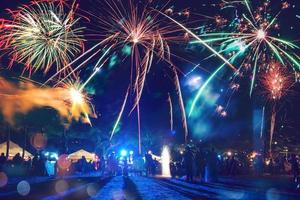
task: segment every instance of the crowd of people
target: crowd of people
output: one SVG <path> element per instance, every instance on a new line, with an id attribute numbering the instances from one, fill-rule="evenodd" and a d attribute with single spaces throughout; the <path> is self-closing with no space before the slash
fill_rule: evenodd
<path id="1" fill-rule="evenodd" d="M 207 182 L 212 181 L 216 181 L 218 176 L 226 176 L 249 175 L 255 176 L 268 175 L 292 175 L 295 182 L 300 182 L 299 175 L 299 159 L 297 155 L 293 154 L 288 155 L 284 154 L 278 154 L 266 157 L 258 153 L 253 153 L 250 155 L 244 152 L 239 153 L 227 152 L 217 154 L 214 148 L 203 150 L 200 148 L 190 147 L 186 147 L 184 151 L 174 156 L 176 158 L 170 164 L 171 173 L 172 177 L 185 177 L 188 182 L 193 182 L 195 178 L 201 181 Z"/>
<path id="2" fill-rule="evenodd" d="M 3 152 L 0 157 L 0 171 L 3 171 L 11 177 L 16 176 L 43 176 L 64 175 L 68 175 L 76 173 L 88 173 L 94 171 L 100 170 L 101 166 L 100 160 L 94 161 L 87 161 L 84 156 L 76 162 L 71 161 L 68 163 L 60 165 L 56 159 L 45 156 L 42 154 L 37 154 L 32 158 L 28 158 L 26 159 L 22 158 L 20 153 L 17 153 L 12 159 L 8 159 Z"/>
<path id="3" fill-rule="evenodd" d="M 253 175 L 274 174 L 288 174 L 293 175 L 295 181 L 299 182 L 299 162 L 298 158 L 294 153 L 288 156 L 280 154 L 267 159 L 260 154 L 256 154 L 250 157 L 242 153 L 224 153 L 218 154 L 214 148 L 204 150 L 197 148 L 187 146 L 184 150 L 176 155 L 172 155 L 173 158 L 170 163 L 170 168 L 171 176 L 180 178 L 183 177 L 189 182 L 193 182 L 197 180 L 205 182 L 212 182 L 217 180 L 219 176 Z M 8 160 L 3 152 L 0 157 L 0 171 L 4 171 L 11 176 L 25 176 L 68 175 L 77 173 L 81 174 L 85 174 L 94 172 L 98 172 L 100 176 L 105 175 L 113 176 L 120 175 L 127 176 L 131 174 L 136 174 L 150 176 L 154 176 L 161 173 L 160 157 L 154 155 L 149 151 L 143 157 L 139 156 L 133 158 L 133 156 L 117 156 L 114 151 L 106 157 L 100 157 L 97 159 L 88 161 L 83 155 L 81 159 L 75 161 L 71 161 L 66 166 L 66 163 L 60 164 L 60 160 L 53 159 L 42 154 L 37 154 L 32 158 L 26 160 L 21 157 L 20 153 L 16 154 L 13 158 Z"/>

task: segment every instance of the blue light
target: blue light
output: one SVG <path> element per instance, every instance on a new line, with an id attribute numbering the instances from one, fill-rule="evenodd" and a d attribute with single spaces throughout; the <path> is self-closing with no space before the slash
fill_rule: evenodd
<path id="1" fill-rule="evenodd" d="M 121 156 L 127 156 L 127 151 L 125 150 L 121 150 Z"/>
<path id="2" fill-rule="evenodd" d="M 58 154 L 56 153 L 54 153 L 50 155 L 50 157 L 55 159 L 58 160 Z"/>
<path id="3" fill-rule="evenodd" d="M 218 155 L 218 158 L 221 159 L 221 155 Z"/>
<path id="4" fill-rule="evenodd" d="M 190 77 L 187 81 L 187 84 L 190 88 L 191 89 L 193 90 L 199 88 L 202 83 L 202 77 L 198 76 L 194 76 Z"/>
<path id="5" fill-rule="evenodd" d="M 131 151 L 129 153 L 130 155 L 134 155 L 132 154 L 135 152 Z"/>

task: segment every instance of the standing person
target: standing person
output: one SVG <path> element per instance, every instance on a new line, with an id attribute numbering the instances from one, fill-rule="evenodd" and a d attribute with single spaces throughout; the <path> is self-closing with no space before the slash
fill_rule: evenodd
<path id="1" fill-rule="evenodd" d="M 44 176 L 46 174 L 45 163 L 45 157 L 40 154 L 38 158 L 37 166 L 38 170 L 38 175 L 40 176 Z"/>
<path id="2" fill-rule="evenodd" d="M 274 173 L 274 162 L 273 158 L 270 158 L 269 169 L 270 176 L 271 175 L 275 174 Z"/>
<path id="3" fill-rule="evenodd" d="M 213 182 L 217 180 L 217 165 L 218 161 L 216 152 L 215 151 L 213 147 L 208 153 L 207 158 L 207 162 L 206 173 L 207 181 L 211 181 Z"/>
<path id="4" fill-rule="evenodd" d="M 299 166 L 297 158 L 295 154 L 292 154 L 291 157 L 291 164 L 293 176 L 293 179 L 297 184 L 299 180 L 298 181 L 299 177 Z"/>
<path id="5" fill-rule="evenodd" d="M 230 171 L 229 175 L 234 176 L 236 175 L 237 167 L 237 162 L 234 155 L 231 157 L 229 164 L 230 164 L 229 168 L 230 166 Z"/>
<path id="6" fill-rule="evenodd" d="M 152 156 L 150 151 L 146 153 L 145 156 L 145 162 L 146 172 L 146 176 L 151 175 L 152 173 L 152 169 L 153 161 Z"/>
<path id="7" fill-rule="evenodd" d="M 156 158 L 154 158 L 152 164 L 152 170 L 151 168 L 152 172 L 152 175 L 155 176 L 156 174 L 156 170 L 159 163 L 158 162 Z"/>
<path id="8" fill-rule="evenodd" d="M 82 156 L 80 160 L 78 161 L 79 163 L 79 168 L 82 174 L 86 172 L 87 168 L 87 161 L 85 157 L 86 156 Z"/>
<path id="9" fill-rule="evenodd" d="M 200 178 L 201 176 L 200 162 L 201 158 L 200 150 L 198 148 L 195 155 L 195 164 L 196 162 L 195 168 L 196 168 L 195 172 L 195 176 Z"/>
<path id="10" fill-rule="evenodd" d="M 195 161 L 196 159 L 196 168 L 197 168 L 196 172 L 197 176 L 199 176 L 200 181 L 202 181 L 204 177 L 205 161 L 204 154 L 202 150 L 202 149 L 199 148 L 198 152 L 197 150 Z"/>
<path id="11" fill-rule="evenodd" d="M 187 145 L 186 150 L 184 156 L 184 164 L 186 171 L 186 181 L 189 182 L 193 182 L 193 168 L 194 156 L 192 150 Z"/>
<path id="12" fill-rule="evenodd" d="M 13 164 L 14 164 L 18 166 L 22 164 L 23 160 L 21 156 L 20 157 L 20 153 L 17 153 L 13 158 Z"/>
<path id="13" fill-rule="evenodd" d="M 103 155 L 100 160 L 99 169 L 100 167 L 100 176 L 103 176 L 105 171 L 106 166 L 105 165 L 105 159 Z"/>
<path id="14" fill-rule="evenodd" d="M 123 171 L 122 172 L 123 176 L 127 177 L 128 175 L 128 165 L 127 156 L 125 156 L 123 162 L 124 162 L 123 167 Z"/>
<path id="15" fill-rule="evenodd" d="M 2 171 L 4 166 L 6 162 L 6 157 L 4 153 L 1 153 L 0 160 L 0 171 Z"/>
<path id="16" fill-rule="evenodd" d="M 33 175 L 38 175 L 38 154 L 35 154 L 35 155 L 32 160 L 31 169 L 32 176 Z"/>
<path id="17" fill-rule="evenodd" d="M 117 160 L 115 154 L 115 152 L 112 152 L 109 157 L 108 160 L 108 164 L 107 162 L 108 166 L 108 169 L 111 176 L 115 176 L 116 174 L 116 169 L 117 165 L 116 167 Z"/>

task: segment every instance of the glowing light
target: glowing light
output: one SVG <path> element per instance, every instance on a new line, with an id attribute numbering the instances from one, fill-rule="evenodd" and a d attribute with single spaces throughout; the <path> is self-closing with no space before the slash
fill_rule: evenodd
<path id="1" fill-rule="evenodd" d="M 170 168 L 170 160 L 171 160 L 169 148 L 166 146 L 164 146 L 163 149 L 161 156 L 162 162 L 162 176 L 165 177 L 171 177 Z"/>
<path id="2" fill-rule="evenodd" d="M 232 156 L 232 152 L 230 151 L 228 151 L 227 154 L 227 156 Z"/>
<path id="3" fill-rule="evenodd" d="M 139 43 L 139 39 L 136 37 L 135 36 L 132 40 L 133 43 L 135 44 Z"/>
<path id="4" fill-rule="evenodd" d="M 219 114 L 223 117 L 226 117 L 227 116 L 227 112 L 225 111 L 223 111 Z"/>
<path id="5" fill-rule="evenodd" d="M 82 104 L 84 100 L 83 97 L 83 96 L 80 91 L 75 89 L 76 88 L 70 88 L 70 94 L 72 102 L 76 104 Z"/>
<path id="6" fill-rule="evenodd" d="M 120 152 L 121 156 L 125 157 L 123 156 L 127 156 L 127 151 L 125 150 L 121 150 L 121 154 Z"/>
<path id="7" fill-rule="evenodd" d="M 224 107 L 220 105 L 218 105 L 216 109 L 216 112 L 220 113 L 221 112 L 224 110 Z"/>
<path id="8" fill-rule="evenodd" d="M 257 156 L 260 155 L 256 152 L 252 152 L 250 156 L 251 159 L 253 159 Z"/>
<path id="9" fill-rule="evenodd" d="M 257 31 L 257 37 L 256 35 L 257 39 L 261 40 L 265 39 L 266 35 L 266 32 L 263 30 L 261 29 Z"/>
<path id="10" fill-rule="evenodd" d="M 64 154 L 60 155 L 58 159 L 57 164 L 60 169 L 67 170 L 71 165 L 72 164 L 69 158 L 68 159 L 68 155 Z"/>
<path id="11" fill-rule="evenodd" d="M 195 89 L 199 88 L 202 82 L 202 77 L 198 76 L 195 76 L 191 77 L 189 80 L 188 78 L 187 85 L 193 89 Z"/>
<path id="12" fill-rule="evenodd" d="M 58 160 L 58 154 L 56 153 L 54 153 L 50 155 L 50 158 L 55 158 L 53 159 Z"/>
<path id="13" fill-rule="evenodd" d="M 1 84 L 0 93 L 1 98 L 0 105 L 0 113 L 5 116 L 5 120 L 11 124 L 14 124 L 15 122 L 14 116 L 18 113 L 25 114 L 35 108 L 50 107 L 58 111 L 59 115 L 61 116 L 64 121 L 62 121 L 65 125 L 69 125 L 72 120 L 81 121 L 85 123 L 90 123 L 89 118 L 91 116 L 96 117 L 94 110 L 89 100 L 88 96 L 81 92 L 81 96 L 79 93 L 80 90 L 74 88 L 80 88 L 78 84 L 71 81 L 62 85 L 58 86 L 54 88 L 46 87 L 40 87 L 35 85 L 31 82 L 25 81 L 18 85 L 17 84 L 13 84 L 5 80 L 0 78 L 0 86 Z M 46 140 L 40 135 L 36 135 L 39 137 L 35 137 L 32 144 L 38 148 L 42 148 L 46 144 Z M 65 124 L 65 118 L 69 123 Z"/>

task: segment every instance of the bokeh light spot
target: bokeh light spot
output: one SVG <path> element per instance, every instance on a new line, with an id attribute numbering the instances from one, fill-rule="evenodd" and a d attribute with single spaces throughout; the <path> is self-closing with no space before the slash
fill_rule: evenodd
<path id="1" fill-rule="evenodd" d="M 64 154 L 60 155 L 57 162 L 58 166 L 62 169 L 68 169 L 70 167 L 71 163 L 72 162 L 68 159 L 68 155 Z"/>
<path id="2" fill-rule="evenodd" d="M 0 187 L 4 187 L 7 183 L 8 182 L 8 178 L 6 174 L 4 172 L 0 172 Z"/>
<path id="3" fill-rule="evenodd" d="M 62 193 L 68 190 L 69 186 L 67 182 L 64 180 L 60 180 L 56 182 L 55 187 L 55 191 L 58 193 Z"/>
<path id="4" fill-rule="evenodd" d="M 47 139 L 44 134 L 40 133 L 36 133 L 38 134 L 34 134 L 31 138 L 31 143 L 34 148 L 38 150 L 40 150 L 44 149 L 47 143 Z"/>
<path id="5" fill-rule="evenodd" d="M 17 186 L 17 190 L 18 192 L 21 196 L 25 196 L 29 194 L 30 190 L 30 185 L 27 181 L 23 180 L 24 181 L 19 182 Z"/>
<path id="6" fill-rule="evenodd" d="M 97 196 L 98 186 L 97 184 L 92 183 L 88 185 L 86 191 L 87 189 L 87 193 L 90 197 L 95 198 Z"/>

